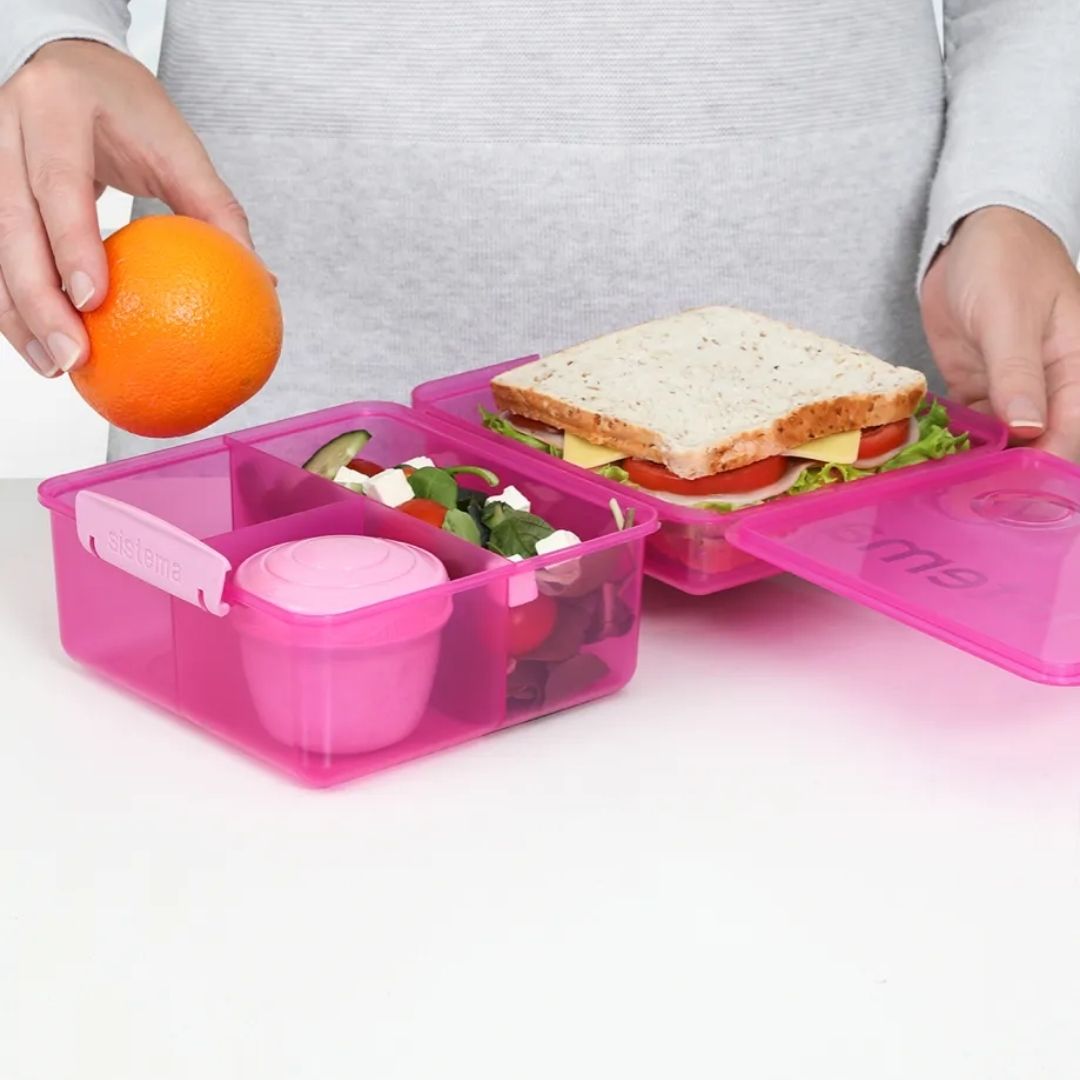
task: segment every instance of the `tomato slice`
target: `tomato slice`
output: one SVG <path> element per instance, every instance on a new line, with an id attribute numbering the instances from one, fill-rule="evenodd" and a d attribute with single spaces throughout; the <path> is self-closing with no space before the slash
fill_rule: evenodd
<path id="1" fill-rule="evenodd" d="M 540 593 L 534 601 L 510 609 L 509 646 L 511 655 L 516 658 L 527 655 L 545 642 L 554 629 L 557 618 L 557 603 L 550 596 Z"/>
<path id="2" fill-rule="evenodd" d="M 369 477 L 374 476 L 383 471 L 384 467 L 360 458 L 358 458 L 348 463 L 347 467 L 352 470 Z"/>
<path id="3" fill-rule="evenodd" d="M 621 463 L 628 474 L 631 482 L 645 489 L 689 496 L 707 496 L 748 492 L 774 483 L 782 477 L 789 463 L 782 456 L 775 456 L 735 469 L 698 479 L 689 480 L 677 476 L 662 465 L 637 459 L 629 459 Z"/>
<path id="4" fill-rule="evenodd" d="M 508 421 L 514 426 L 527 431 L 538 431 L 550 434 L 561 434 L 560 429 L 551 426 L 520 415 L 511 413 L 507 417 Z"/>
<path id="5" fill-rule="evenodd" d="M 347 465 L 348 468 L 369 477 L 374 476 L 381 472 L 386 471 L 388 466 L 379 465 L 375 463 L 358 457 Z M 399 466 L 407 477 L 411 476 L 416 470 L 410 466 Z"/>
<path id="6" fill-rule="evenodd" d="M 400 505 L 397 509 L 438 528 L 442 528 L 447 512 L 447 508 L 432 500 L 420 498 L 415 498 Z"/>
<path id="7" fill-rule="evenodd" d="M 908 419 L 888 424 L 863 429 L 859 445 L 858 454 L 859 458 L 875 457 L 892 451 L 902 446 L 907 439 L 910 425 Z"/>

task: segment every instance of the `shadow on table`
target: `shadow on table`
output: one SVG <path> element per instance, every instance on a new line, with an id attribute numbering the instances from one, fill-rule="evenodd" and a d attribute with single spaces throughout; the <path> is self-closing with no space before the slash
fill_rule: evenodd
<path id="1" fill-rule="evenodd" d="M 646 587 L 644 616 L 653 631 L 670 628 L 673 633 L 715 643 L 719 655 L 726 651 L 745 654 L 751 648 L 774 659 L 778 677 L 812 688 L 827 679 L 846 695 L 865 703 L 868 719 L 897 716 L 896 704 L 901 704 L 905 725 L 977 724 L 981 727 L 1023 727 L 1070 707 L 1073 694 L 1080 706 L 1080 690 L 1035 684 L 857 604 L 785 575 L 709 597 L 692 598 L 651 582 Z M 737 670 L 723 672 L 726 678 L 737 678 Z"/>

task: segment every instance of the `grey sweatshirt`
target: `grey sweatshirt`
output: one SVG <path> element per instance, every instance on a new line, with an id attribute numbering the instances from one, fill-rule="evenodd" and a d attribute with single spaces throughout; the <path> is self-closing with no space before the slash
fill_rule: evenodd
<path id="1" fill-rule="evenodd" d="M 278 373 L 262 395 L 217 426 L 223 430 L 361 397 L 405 399 L 414 383 L 445 373 L 559 346 L 684 307 L 720 302 L 758 309 L 930 371 L 917 308 L 916 281 L 957 220 L 980 205 L 1005 204 L 1030 212 L 1061 236 L 1075 257 L 1080 240 L 1080 9 L 1078 0 L 946 0 L 943 59 L 930 0 L 459 0 L 170 0 L 159 75 L 249 212 L 260 253 L 279 276 L 287 339 Z M 0 0 L 0 80 L 48 40 L 80 36 L 123 48 L 128 15 L 123 0 Z M 147 443 L 114 433 L 113 456 L 147 448 Z M 136 215 L 163 209 L 140 201 Z"/>

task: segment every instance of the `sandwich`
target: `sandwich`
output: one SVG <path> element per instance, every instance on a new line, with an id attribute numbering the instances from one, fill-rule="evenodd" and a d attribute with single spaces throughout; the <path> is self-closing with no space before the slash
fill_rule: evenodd
<path id="1" fill-rule="evenodd" d="M 527 363 L 495 377 L 491 387 L 498 412 L 483 412 L 484 425 L 492 431 L 672 503 L 725 512 L 942 457 L 968 447 L 967 435 L 950 433 L 945 409 L 928 401 L 925 376 L 827 338 L 744 310 L 715 306 L 686 311 L 601 337 Z"/>

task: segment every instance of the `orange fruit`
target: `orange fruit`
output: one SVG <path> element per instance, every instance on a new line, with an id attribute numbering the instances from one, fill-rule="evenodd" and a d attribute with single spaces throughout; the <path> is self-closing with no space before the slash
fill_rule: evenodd
<path id="1" fill-rule="evenodd" d="M 256 394 L 269 380 L 280 354 L 283 330 L 282 315 L 273 279 L 258 258 L 238 241 L 212 225 L 187 217 L 166 215 L 135 220 L 105 240 L 109 272 L 109 292 L 100 307 L 82 315 L 91 342 L 88 363 L 70 375 L 78 391 L 93 409 L 115 426 L 142 437 L 166 438 L 190 435 L 221 419 Z"/>

